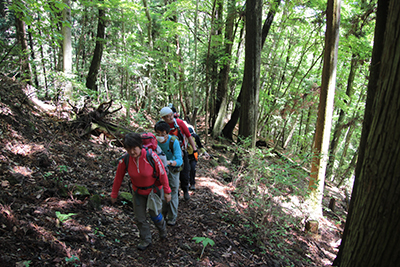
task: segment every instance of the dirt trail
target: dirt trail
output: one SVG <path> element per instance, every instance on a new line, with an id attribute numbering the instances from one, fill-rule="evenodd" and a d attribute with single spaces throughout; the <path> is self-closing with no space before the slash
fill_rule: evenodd
<path id="1" fill-rule="evenodd" d="M 135 249 L 139 239 L 137 228 L 133 220 L 134 216 L 130 203 L 120 200 L 114 205 L 110 205 L 109 196 L 116 168 L 113 163 L 123 153 L 122 148 L 110 146 L 110 142 L 94 136 L 87 140 L 81 140 L 67 130 L 65 120 L 60 117 L 61 113 L 45 114 L 35 109 L 17 85 L 3 76 L 0 81 L 4 90 L 0 90 L 0 145 L 1 149 L 0 168 L 0 266 L 322 266 L 330 264 L 335 256 L 338 237 L 341 229 L 334 224 L 334 219 L 325 219 L 320 237 L 306 237 L 301 231 L 292 235 L 298 241 L 295 246 L 289 242 L 275 251 L 264 251 L 249 238 L 257 234 L 247 226 L 248 222 L 236 209 L 231 186 L 218 176 L 218 171 L 211 162 L 200 158 L 197 171 L 197 190 L 192 192 L 190 201 L 184 201 L 181 195 L 177 225 L 168 228 L 168 239 L 160 243 L 156 230 L 153 226 L 153 244 L 143 252 Z M 214 246 L 207 245 L 201 258 L 203 245 L 194 241 L 194 237 L 204 237 L 214 241 Z M 79 186 L 87 187 L 89 195 L 73 195 Z M 99 210 L 90 200 L 93 195 L 98 195 L 100 200 Z M 71 216 L 63 223 L 55 212 Z M 129 191 L 125 183 L 122 190 Z"/>

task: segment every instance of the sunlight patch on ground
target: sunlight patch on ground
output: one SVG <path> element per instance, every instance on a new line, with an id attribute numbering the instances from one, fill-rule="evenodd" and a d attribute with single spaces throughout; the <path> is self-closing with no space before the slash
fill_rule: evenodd
<path id="1" fill-rule="evenodd" d="M 103 212 L 107 214 L 116 215 L 121 214 L 122 212 L 122 210 L 114 207 L 112 206 L 103 206 L 102 209 Z"/>
<path id="2" fill-rule="evenodd" d="M 11 109 L 7 106 L 2 103 L 0 105 L 0 114 L 5 115 L 13 115 L 13 113 Z"/>
<path id="3" fill-rule="evenodd" d="M 14 166 L 13 169 L 14 172 L 17 173 L 18 173 L 24 176 L 32 176 L 30 175 L 34 172 L 27 167 L 21 166 Z"/>
<path id="4" fill-rule="evenodd" d="M 44 146 L 33 143 L 28 144 L 24 144 L 20 142 L 8 142 L 4 148 L 6 150 L 7 150 L 16 155 L 26 156 L 32 153 L 33 152 L 40 151 L 44 150 Z"/>
<path id="5" fill-rule="evenodd" d="M 49 198 L 45 200 L 44 208 L 54 209 L 56 210 L 63 209 L 67 209 L 65 210 L 72 208 L 76 205 L 81 205 L 84 203 L 80 200 L 76 199 L 63 200 L 56 198 Z"/>
<path id="6" fill-rule="evenodd" d="M 281 206 L 286 213 L 296 217 L 300 217 L 303 216 L 304 212 L 302 208 L 303 203 L 302 205 L 301 201 L 298 196 L 294 195 L 290 195 L 288 196 L 284 196 L 274 197 L 274 202 Z"/>
<path id="7" fill-rule="evenodd" d="M 207 177 L 196 177 L 196 184 L 208 188 L 214 193 L 227 199 L 231 201 L 233 199 L 232 198 L 229 193 L 228 190 L 225 185 L 219 182 L 220 181 L 213 180 Z"/>

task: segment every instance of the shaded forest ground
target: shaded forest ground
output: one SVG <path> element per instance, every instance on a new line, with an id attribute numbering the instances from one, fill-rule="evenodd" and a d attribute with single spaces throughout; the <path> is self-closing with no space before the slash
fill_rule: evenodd
<path id="1" fill-rule="evenodd" d="M 327 196 L 337 195 L 336 214 L 324 208 L 325 215 L 320 222 L 320 231 L 318 235 L 308 235 L 303 232 L 304 220 L 294 209 L 291 214 L 297 217 L 298 225 L 279 235 L 272 236 L 257 232 L 242 212 L 247 203 L 239 203 L 233 192 L 232 182 L 226 182 L 223 175 L 229 167 L 232 154 L 207 148 L 210 154 L 226 157 L 227 163 L 218 166 L 200 157 L 197 172 L 197 190 L 192 192 L 190 201 L 183 201 L 181 194 L 178 223 L 169 228 L 168 239 L 160 243 L 156 229 L 152 226 L 153 244 L 143 252 L 136 249 L 138 241 L 138 230 L 133 220 L 134 214 L 129 201 L 119 200 L 116 205 L 110 205 L 109 196 L 116 168 L 114 162 L 123 153 L 123 149 L 112 145 L 111 140 L 93 135 L 83 140 L 71 128 L 71 123 L 64 112 L 45 112 L 33 106 L 19 84 L 0 76 L 0 145 L 1 149 L 0 162 L 0 266 L 329 266 L 334 259 L 342 230 L 344 213 L 340 198 L 340 192 L 328 191 Z M 202 244 L 194 242 L 193 237 L 206 237 L 216 242 L 214 246 L 207 245 L 201 258 Z M 56 213 L 71 215 L 64 222 Z M 268 237 L 260 242 L 256 237 L 261 235 Z M 268 222 L 272 225 L 282 222 Z M 127 190 L 126 183 L 122 190 Z"/>

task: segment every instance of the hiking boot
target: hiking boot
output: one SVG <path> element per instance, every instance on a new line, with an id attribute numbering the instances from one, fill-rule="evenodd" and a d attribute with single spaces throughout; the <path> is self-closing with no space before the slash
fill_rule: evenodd
<path id="1" fill-rule="evenodd" d="M 184 198 L 185 200 L 189 200 L 190 198 L 189 192 L 188 191 L 184 191 Z"/>
<path id="2" fill-rule="evenodd" d="M 167 225 L 172 226 L 174 226 L 176 223 L 176 219 L 172 219 L 167 221 Z"/>
<path id="3" fill-rule="evenodd" d="M 137 246 L 138 249 L 142 251 L 144 250 L 151 245 L 151 242 L 145 241 L 146 240 L 142 240 Z"/>
<path id="4" fill-rule="evenodd" d="M 189 190 L 195 191 L 196 190 L 195 185 L 191 185 L 189 188 Z"/>

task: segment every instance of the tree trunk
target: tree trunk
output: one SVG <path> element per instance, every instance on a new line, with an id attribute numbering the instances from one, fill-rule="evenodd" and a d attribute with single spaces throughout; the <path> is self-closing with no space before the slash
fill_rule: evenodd
<path id="1" fill-rule="evenodd" d="M 22 19 L 23 13 L 19 12 L 17 12 L 15 17 L 16 31 L 16 37 L 21 49 L 20 56 L 20 70 L 21 80 L 26 83 L 32 85 L 32 77 L 31 70 L 28 58 L 28 48 L 27 41 L 25 35 L 26 35 L 25 24 L 23 20 Z"/>
<path id="2" fill-rule="evenodd" d="M 227 108 L 229 103 L 228 99 L 229 77 L 230 70 L 231 58 L 233 39 L 234 38 L 233 33 L 234 22 L 236 15 L 236 10 L 235 8 L 236 4 L 236 0 L 231 0 L 228 4 L 228 16 L 226 24 L 225 35 L 225 55 L 228 59 L 224 64 L 221 70 L 220 75 L 220 81 L 218 85 L 219 90 L 219 95 L 217 98 L 217 103 L 218 113 L 213 129 L 213 134 L 212 134 L 214 138 L 220 136 L 223 126 L 224 121 L 226 114 Z M 222 101 L 218 101 L 220 97 Z"/>
<path id="3" fill-rule="evenodd" d="M 347 158 L 347 153 L 351 142 L 351 138 L 355 129 L 355 125 L 353 123 L 349 128 L 345 137 L 344 144 L 344 145 L 339 163 L 337 168 L 335 168 L 334 177 L 335 178 L 331 181 L 334 182 L 336 178 L 337 177 L 341 177 L 343 172 L 343 165 L 345 165 L 344 161 L 345 162 Z M 339 184 L 338 187 L 340 187 Z"/>
<path id="4" fill-rule="evenodd" d="M 233 140 L 233 132 L 238 121 L 240 116 L 241 104 L 241 99 L 243 88 L 243 82 L 241 87 L 240 92 L 236 100 L 234 112 L 232 113 L 231 118 L 227 124 L 225 126 L 222 131 L 222 135 L 226 138 L 230 140 Z M 262 30 L 261 50 L 262 49 L 265 42 L 266 38 L 267 37 L 275 15 L 281 1 L 282 0 L 276 0 L 276 4 L 275 6 L 271 8 L 265 21 Z M 246 35 L 247 37 L 247 32 Z M 244 77 L 243 80 L 244 82 Z"/>
<path id="5" fill-rule="evenodd" d="M 195 23 L 194 36 L 194 47 L 195 45 L 194 52 L 194 80 L 193 85 L 192 100 L 191 121 L 192 124 L 195 128 L 196 133 L 197 131 L 197 127 L 196 120 L 197 112 L 196 101 L 197 81 L 197 54 L 198 50 L 197 41 L 198 18 L 198 4 L 199 0 L 196 0 L 195 20 L 194 25 Z M 206 130 L 206 134 L 208 134 L 207 132 Z"/>
<path id="6" fill-rule="evenodd" d="M 206 67 L 205 71 L 206 75 L 205 85 L 206 89 L 206 97 L 205 102 L 206 106 L 205 110 L 206 115 L 205 122 L 206 135 L 205 142 L 206 144 L 208 141 L 209 117 L 210 112 L 209 98 L 211 85 L 210 78 L 210 59 L 212 38 L 213 34 L 214 20 L 214 16 L 216 4 L 216 0 L 213 0 L 213 5 L 211 17 L 211 29 L 209 35 L 208 43 L 208 47 L 206 61 Z"/>
<path id="7" fill-rule="evenodd" d="M 322 75 L 321 89 L 317 123 L 316 129 L 310 178 L 309 183 L 310 196 L 309 203 L 309 220 L 318 220 L 322 215 L 322 202 L 325 174 L 328 157 L 328 153 L 333 111 L 336 80 L 337 56 L 339 37 L 340 12 L 341 0 L 328 0 L 327 13 L 327 25 L 325 37 L 325 46 L 324 63 Z"/>
<path id="8" fill-rule="evenodd" d="M 400 251 L 400 246 L 397 241 L 400 234 L 400 226 L 399 222 L 400 208 L 398 204 L 400 200 L 399 190 L 400 186 L 400 118 L 399 114 L 400 106 L 400 97 L 398 85 L 400 84 L 400 34 L 398 30 L 400 26 L 400 1 L 379 0 L 375 36 L 376 42 L 373 50 L 373 59 L 371 64 L 371 81 L 368 87 L 368 91 L 371 85 L 374 98 L 372 103 L 367 100 L 366 113 L 368 126 L 363 130 L 360 146 L 364 151 L 359 157 L 356 170 L 355 185 L 351 199 L 349 213 L 341 246 L 337 258 L 334 262 L 335 266 L 398 266 Z M 386 17 L 387 23 L 383 25 L 379 22 L 382 15 Z M 377 39 L 379 35 L 383 40 L 383 48 Z M 380 46 L 382 52 L 376 51 L 375 46 Z M 381 72 L 379 77 L 373 71 Z M 372 65 L 380 62 L 381 66 Z M 374 57 L 382 53 L 380 58 Z M 367 99 L 371 99 L 369 91 Z M 381 33 L 385 33 L 383 39 Z"/>
<path id="9" fill-rule="evenodd" d="M 148 44 L 149 53 L 152 53 L 153 49 L 153 37 L 152 39 L 153 24 L 149 8 L 148 7 L 147 0 L 141 0 L 143 1 L 143 5 L 145 9 L 146 16 L 148 20 L 147 32 Z M 145 95 L 147 96 L 152 95 L 152 89 L 148 81 L 144 85 Z M 146 68 L 146 77 L 147 75 L 149 81 L 151 81 L 152 73 L 151 68 L 152 70 L 152 68 L 149 64 Z M 147 97 L 147 113 L 150 114 L 152 105 L 151 104 L 152 99 L 149 97 Z M 143 109 L 146 105 L 144 100 L 143 102 Z"/>
<path id="10" fill-rule="evenodd" d="M 105 10 L 101 8 L 99 10 L 98 26 L 97 29 L 96 44 L 93 56 L 88 75 L 86 81 L 86 87 L 94 91 L 97 91 L 97 77 L 100 67 L 103 50 L 105 41 Z"/>
<path id="11" fill-rule="evenodd" d="M 258 118 L 258 103 L 259 97 L 260 75 L 262 32 L 262 0 L 254 0 L 256 1 L 247 2 L 246 11 L 246 24 L 245 55 L 244 77 L 243 82 L 243 94 L 241 102 L 242 107 L 240 116 L 239 129 L 239 136 L 245 138 L 251 138 L 251 147 L 255 147 L 256 137 L 256 129 Z"/>
<path id="12" fill-rule="evenodd" d="M 67 78 L 71 78 L 72 72 L 72 55 L 71 32 L 71 28 L 65 23 L 64 22 L 62 27 L 63 41 L 63 70 L 64 74 Z M 71 17 L 70 0 L 63 0 L 63 2 L 67 7 L 63 9 L 63 21 L 71 23 Z M 73 90 L 71 82 L 67 80 L 66 83 L 64 94 L 66 98 L 71 100 L 72 96 L 72 90 Z"/>
<path id="13" fill-rule="evenodd" d="M 29 26 L 28 25 L 28 29 L 29 43 L 30 49 L 32 61 L 35 62 L 36 59 L 34 45 L 32 35 L 31 27 Z M 38 74 L 36 65 L 34 64 L 32 68 L 32 74 L 34 79 L 34 83 L 36 88 L 39 88 Z"/>
<path id="14" fill-rule="evenodd" d="M 294 121 L 291 127 L 291 129 L 287 138 L 286 137 L 286 141 L 284 143 L 283 148 L 286 149 L 293 136 L 295 130 L 298 123 L 298 112 L 294 118 Z"/>
<path id="15" fill-rule="evenodd" d="M 366 141 L 372 124 L 373 112 L 372 108 L 378 84 L 378 80 L 381 69 L 381 59 L 384 46 L 384 33 L 386 26 L 386 21 L 388 12 L 389 0 L 378 1 L 377 17 L 376 22 L 374 40 L 374 44 L 370 68 L 370 76 L 368 85 L 366 105 L 363 123 L 363 129 L 359 149 L 358 161 L 356 168 L 356 177 L 359 172 L 361 167 L 361 163 L 364 156 Z M 333 266 L 340 266 L 343 251 L 343 247 L 346 242 L 348 229 L 347 225 L 349 225 L 352 216 L 353 202 L 350 202 L 349 211 L 340 248 L 336 258 L 333 263 Z M 355 179 L 353 190 L 353 194 L 356 194 L 358 186 L 359 180 Z"/>
<path id="16" fill-rule="evenodd" d="M 340 140 L 343 128 L 343 124 L 345 117 L 345 111 L 341 108 L 339 117 L 334 130 L 332 140 L 330 144 L 329 153 L 330 153 L 327 168 L 327 174 L 326 176 L 328 180 L 331 180 L 332 175 L 335 168 L 335 158 L 337 151 L 339 140 Z M 348 78 L 346 94 L 350 99 L 352 98 L 353 92 L 353 84 L 355 77 L 358 61 L 358 57 L 354 54 L 353 54 L 351 62 L 350 72 Z M 348 107 L 351 103 L 351 101 L 347 103 Z"/>

